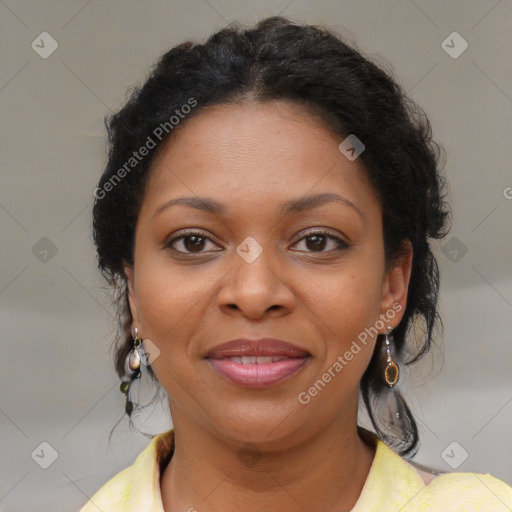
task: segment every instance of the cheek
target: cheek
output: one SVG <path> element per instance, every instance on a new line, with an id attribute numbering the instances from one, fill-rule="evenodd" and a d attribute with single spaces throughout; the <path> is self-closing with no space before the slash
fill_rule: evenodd
<path id="1" fill-rule="evenodd" d="M 187 375 L 191 375 L 190 366 L 192 362 L 189 357 L 190 342 L 198 326 L 198 313 L 201 309 L 201 300 L 204 300 L 209 284 L 201 280 L 187 278 L 183 273 L 169 271 L 169 266 L 147 263 L 143 266 L 141 258 L 137 278 L 137 290 L 136 294 L 140 327 L 144 339 L 148 338 L 160 349 L 160 354 L 152 363 L 152 368 L 158 380 L 171 395 L 179 396 L 181 387 L 178 383 L 187 379 Z"/>
<path id="2" fill-rule="evenodd" d="M 347 382 L 357 383 L 368 365 L 372 355 L 376 338 L 375 323 L 379 320 L 381 291 L 380 282 L 380 276 L 377 267 L 364 267 L 331 275 L 329 283 L 323 282 L 323 291 L 318 283 L 316 287 L 310 285 L 308 291 L 310 304 L 309 309 L 317 315 L 317 325 L 322 334 L 324 342 L 323 353 L 319 351 L 320 363 L 324 371 L 329 370 L 343 377 L 336 379 L 339 384 L 345 386 Z"/>
<path id="3" fill-rule="evenodd" d="M 141 326 L 148 334 L 152 333 L 156 338 L 161 338 L 163 342 L 176 335 L 176 332 L 182 331 L 187 322 L 187 317 L 194 317 L 196 309 L 201 307 L 201 300 L 205 298 L 211 286 L 207 280 L 187 279 L 186 274 L 177 272 L 171 272 L 167 269 L 149 266 L 151 270 L 147 272 L 141 271 L 136 295 Z"/>
<path id="4" fill-rule="evenodd" d="M 201 339 L 201 333 L 209 333 L 215 320 L 210 321 L 215 293 L 223 274 L 209 265 L 184 265 L 180 267 L 171 261 L 169 256 L 165 251 L 155 250 L 145 252 L 141 250 L 137 261 L 136 278 L 136 296 L 140 330 L 144 337 L 151 339 L 161 350 L 161 361 L 155 361 L 156 370 L 162 364 L 171 367 L 179 361 L 175 368 L 190 366 L 197 355 L 197 342 Z"/>
<path id="5" fill-rule="evenodd" d="M 305 288 L 312 310 L 329 319 L 326 325 L 333 326 L 334 332 L 342 334 L 357 328 L 364 329 L 369 322 L 374 322 L 378 317 L 380 307 L 381 291 L 381 278 L 377 264 L 364 266 L 363 261 L 355 259 L 350 265 L 316 279 L 308 279 Z"/>

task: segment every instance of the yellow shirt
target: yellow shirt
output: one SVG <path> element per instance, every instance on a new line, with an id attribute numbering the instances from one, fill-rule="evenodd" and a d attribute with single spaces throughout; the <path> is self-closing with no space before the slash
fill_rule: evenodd
<path id="1" fill-rule="evenodd" d="M 512 512 L 512 487 L 488 474 L 466 473 L 445 473 L 437 475 L 426 485 L 423 479 L 414 467 L 396 453 L 377 437 L 372 436 L 376 447 L 376 453 L 367 478 L 358 501 L 351 512 L 414 512 L 418 511 L 455 512 Z M 169 462 L 173 452 L 174 430 L 169 431 L 155 436 L 150 443 L 138 456 L 133 464 L 116 475 L 95 493 L 79 512 L 164 512 L 160 491 L 160 474 Z"/>

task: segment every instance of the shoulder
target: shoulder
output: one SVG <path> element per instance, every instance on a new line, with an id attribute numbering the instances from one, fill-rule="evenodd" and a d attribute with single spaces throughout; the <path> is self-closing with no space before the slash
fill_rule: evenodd
<path id="1" fill-rule="evenodd" d="M 115 512 L 131 510 L 143 511 L 142 510 L 163 512 L 161 501 L 159 481 L 161 471 L 173 454 L 174 444 L 174 431 L 170 430 L 161 434 L 156 435 L 141 453 L 137 457 L 132 465 L 124 469 L 109 480 L 93 495 L 79 512 Z"/>
<path id="2" fill-rule="evenodd" d="M 104 484 L 87 502 L 79 512 L 98 512 L 98 510 L 107 511 L 124 510 L 127 504 L 128 504 L 133 472 L 133 466 L 130 466 L 117 474 Z"/>
<path id="3" fill-rule="evenodd" d="M 468 472 L 458 472 L 448 473 L 436 471 L 406 459 L 394 451 L 378 438 L 375 458 L 359 501 L 352 512 L 378 511 L 383 512 L 429 512 L 433 511 L 452 512 L 512 512 L 512 487 L 503 481 L 490 475 Z"/>
<path id="4" fill-rule="evenodd" d="M 474 512 L 503 511 L 512 511 L 512 487 L 489 474 L 469 473 L 445 473 L 432 476 L 428 484 L 423 487 L 410 503 L 410 507 L 406 507 L 403 511 L 422 510 L 442 510 L 448 512 L 455 511 Z"/>

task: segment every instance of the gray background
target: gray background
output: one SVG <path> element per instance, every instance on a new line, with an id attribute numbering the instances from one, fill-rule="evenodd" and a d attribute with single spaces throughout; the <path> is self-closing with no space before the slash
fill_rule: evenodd
<path id="1" fill-rule="evenodd" d="M 0 72 L 1 142 L 0 233 L 2 244 L 0 275 L 1 354 L 0 361 L 0 511 L 77 511 L 102 484 L 132 462 L 150 440 L 130 432 L 124 419 L 108 446 L 107 434 L 123 412 L 123 399 L 108 351 L 113 331 L 107 292 L 97 270 L 91 235 L 92 194 L 105 160 L 104 114 L 123 105 L 127 88 L 143 80 L 150 65 L 163 51 L 187 38 L 201 40 L 233 19 L 251 23 L 263 17 L 281 13 L 297 21 L 325 24 L 340 32 L 386 65 L 392 65 L 400 83 L 429 114 L 435 135 L 447 151 L 446 171 L 454 215 L 453 230 L 436 248 L 441 269 L 441 311 L 445 324 L 445 334 L 422 368 L 406 378 L 415 386 L 408 397 L 421 429 L 422 447 L 415 460 L 446 470 L 488 472 L 512 485 L 512 342 L 512 185 L 510 128 L 512 124 L 512 4 L 511 0 L 277 1 L 239 2 L 232 0 L 70 1 L 0 0 L 0 33 L 2 53 Z M 165 404 L 153 407 L 135 424 L 146 432 L 157 433 L 171 428 Z M 45 30 L 59 43 L 56 51 L 44 60 L 30 45 Z M 441 43 L 455 30 L 470 44 L 466 51 L 455 59 L 444 50 Z M 51 449 L 41 443 L 48 442 L 59 455 L 47 470 L 35 463 L 51 456 Z M 453 51 L 460 51 L 462 40 L 447 40 Z"/>

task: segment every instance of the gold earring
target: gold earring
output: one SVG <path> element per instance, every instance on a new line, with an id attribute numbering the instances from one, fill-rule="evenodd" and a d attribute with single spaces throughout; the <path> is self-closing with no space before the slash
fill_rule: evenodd
<path id="1" fill-rule="evenodd" d="M 391 353 L 392 344 L 394 343 L 394 339 L 391 335 L 393 328 L 388 325 L 387 327 L 388 331 L 385 335 L 384 343 L 385 345 L 385 355 L 386 359 L 384 371 L 384 379 L 387 385 L 391 388 L 398 382 L 399 378 L 400 371 L 398 366 L 393 359 Z"/>

